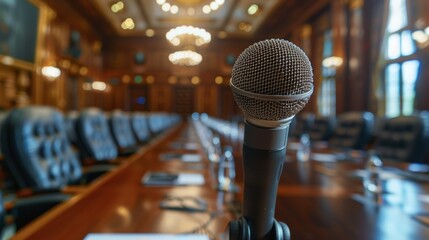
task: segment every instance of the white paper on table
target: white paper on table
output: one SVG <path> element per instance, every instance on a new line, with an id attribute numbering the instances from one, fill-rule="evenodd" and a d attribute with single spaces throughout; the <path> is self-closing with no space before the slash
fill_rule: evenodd
<path id="1" fill-rule="evenodd" d="M 108 233 L 99 234 L 97 233 L 92 233 L 87 235 L 84 239 L 85 240 L 209 240 L 208 236 L 200 234 L 176 234 L 178 235 L 172 234 L 140 234 L 134 233 L 126 234 L 120 233 L 122 234 Z"/>

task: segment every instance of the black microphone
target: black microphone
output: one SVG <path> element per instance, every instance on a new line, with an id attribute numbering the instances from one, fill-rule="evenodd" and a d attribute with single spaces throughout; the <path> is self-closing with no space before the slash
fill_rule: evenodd
<path id="1" fill-rule="evenodd" d="M 286 156 L 286 148 L 289 124 L 295 115 L 304 108 L 313 91 L 313 75 L 310 61 L 302 50 L 292 43 L 281 39 L 270 39 L 253 44 L 241 53 L 234 65 L 230 84 L 236 102 L 245 115 L 245 124 L 243 150 L 244 180 L 243 216 L 238 220 L 229 223 L 230 239 L 290 239 L 289 230 L 286 224 L 277 222 L 274 217 L 278 183 Z"/>

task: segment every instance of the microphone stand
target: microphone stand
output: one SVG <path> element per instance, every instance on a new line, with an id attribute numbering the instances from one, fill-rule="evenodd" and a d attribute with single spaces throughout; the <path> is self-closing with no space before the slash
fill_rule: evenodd
<path id="1" fill-rule="evenodd" d="M 243 151 L 244 179 L 244 188 L 243 215 L 240 219 L 230 222 L 229 227 L 230 240 L 252 240 L 257 239 L 282 240 L 286 240 L 290 239 L 290 233 L 286 224 L 276 221 L 274 217 L 278 183 L 281 175 L 286 155 L 286 148 L 289 125 L 293 117 L 289 117 L 285 123 L 277 127 L 269 128 L 255 125 L 246 121 L 245 125 Z"/>

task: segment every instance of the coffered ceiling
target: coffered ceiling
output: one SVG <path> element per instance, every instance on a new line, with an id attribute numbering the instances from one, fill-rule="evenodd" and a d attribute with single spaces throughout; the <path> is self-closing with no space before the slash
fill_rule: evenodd
<path id="1" fill-rule="evenodd" d="M 47 4 L 60 15 L 89 32 L 93 32 L 107 39 L 114 37 L 146 37 L 153 34 L 154 37 L 165 37 L 165 33 L 172 28 L 182 25 L 191 25 L 197 27 L 204 28 L 211 33 L 212 38 L 250 38 L 285 37 L 289 31 L 301 24 L 318 11 L 325 7 L 332 0 L 209 0 L 38 0 Z M 253 5 L 257 5 L 258 10 L 253 14 L 249 14 L 249 8 Z M 212 5 L 218 5 L 211 8 L 209 13 L 204 13 L 204 9 Z M 117 3 L 122 9 L 117 10 Z M 168 8 L 162 4 L 168 4 Z M 124 30 L 125 25 L 129 26 Z"/>
<path id="2" fill-rule="evenodd" d="M 253 34 L 261 25 L 281 0 L 119 0 L 110 1 L 102 0 L 94 0 L 93 2 L 97 9 L 109 23 L 114 30 L 116 34 L 123 36 L 129 36 L 146 34 L 159 33 L 163 33 L 172 28 L 182 25 L 192 25 L 196 27 L 204 28 L 209 31 L 213 35 L 219 35 L 221 38 L 229 35 L 240 36 L 248 36 Z M 130 27 L 124 29 L 124 24 L 127 19 Z"/>

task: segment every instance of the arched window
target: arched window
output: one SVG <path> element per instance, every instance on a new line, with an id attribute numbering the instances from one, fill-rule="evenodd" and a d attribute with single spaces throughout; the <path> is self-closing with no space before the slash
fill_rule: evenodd
<path id="1" fill-rule="evenodd" d="M 384 63 L 382 68 L 383 72 L 383 81 L 382 85 L 384 94 L 384 112 L 386 117 L 394 117 L 400 115 L 407 115 L 412 114 L 414 110 L 415 92 L 415 84 L 418 77 L 420 62 L 415 56 L 417 50 L 416 45 L 412 38 L 412 21 L 410 21 L 409 6 L 411 0 L 389 0 L 389 9 L 387 21 L 383 52 Z"/>

